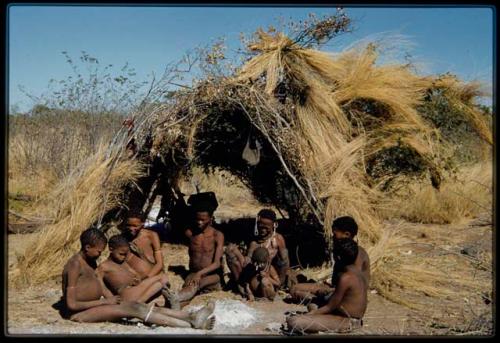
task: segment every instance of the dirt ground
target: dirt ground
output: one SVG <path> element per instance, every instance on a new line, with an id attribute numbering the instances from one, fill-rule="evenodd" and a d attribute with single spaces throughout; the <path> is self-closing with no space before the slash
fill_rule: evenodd
<path id="1" fill-rule="evenodd" d="M 141 323 L 102 323 L 90 324 L 76 323 L 63 319 L 52 306 L 58 302 L 61 296 L 61 281 L 57 280 L 27 289 L 15 289 L 11 287 L 7 291 L 7 333 L 14 336 L 23 335 L 111 335 L 281 335 L 280 327 L 285 321 L 285 312 L 290 311 L 305 311 L 304 306 L 285 303 L 281 298 L 273 302 L 267 301 L 248 302 L 233 293 L 220 291 L 196 297 L 186 309 L 190 310 L 207 302 L 210 298 L 216 300 L 216 325 L 212 331 L 146 326 Z M 374 290 L 370 290 L 367 311 L 364 318 L 364 326 L 348 335 L 426 335 L 458 335 L 467 334 L 485 335 L 484 331 L 474 331 L 473 326 L 479 326 L 474 320 L 486 320 L 489 326 L 492 321 L 492 302 L 474 302 L 476 318 L 459 316 L 456 311 L 446 311 L 446 304 L 437 304 L 429 299 L 429 307 L 441 314 L 430 319 L 428 315 L 391 302 L 382 297 Z M 177 289 L 183 282 L 179 274 L 188 264 L 187 247 L 164 243 L 162 248 L 173 288 Z M 475 227 L 474 233 L 461 245 L 491 252 L 491 223 L 480 219 L 461 226 L 466 227 Z M 12 234 L 8 236 L 9 268 L 15 263 L 16 253 L 22 253 L 34 234 Z M 415 234 L 430 232 L 429 226 L 418 226 Z M 464 327 L 466 320 L 471 330 L 454 331 L 453 328 Z"/>

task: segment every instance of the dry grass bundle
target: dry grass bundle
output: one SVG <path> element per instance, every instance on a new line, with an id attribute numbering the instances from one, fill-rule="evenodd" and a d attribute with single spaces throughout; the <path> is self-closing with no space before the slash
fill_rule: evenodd
<path id="1" fill-rule="evenodd" d="M 99 219 L 99 217 L 119 203 L 123 186 L 137 179 L 143 173 L 139 161 L 129 159 L 116 161 L 115 156 L 105 157 L 106 151 L 101 148 L 97 153 L 86 160 L 81 167 L 73 172 L 48 195 L 38 209 L 44 216 L 53 221 L 38 232 L 36 240 L 27 248 L 24 255 L 20 257 L 16 270 L 13 271 L 12 280 L 18 285 L 36 284 L 60 275 L 64 265 L 70 256 L 80 249 L 79 238 L 81 232 L 88 228 Z"/>
<path id="2" fill-rule="evenodd" d="M 475 217 L 481 213 L 492 211 L 493 191 L 493 170 L 491 162 L 485 162 L 475 165 L 462 167 L 454 178 L 448 178 L 442 183 L 442 187 L 438 190 L 417 180 L 409 184 L 405 180 L 403 185 L 395 186 L 395 190 L 381 201 L 380 208 L 382 215 L 387 218 L 403 218 L 412 222 L 445 224 L 450 223 L 456 223 Z"/>
<path id="3" fill-rule="evenodd" d="M 476 131 L 483 140 L 491 145 L 493 144 L 493 138 L 491 129 L 485 119 L 480 112 L 475 106 L 475 99 L 481 96 L 489 95 L 482 88 L 482 84 L 476 81 L 467 83 L 457 79 L 455 76 L 445 75 L 431 81 L 432 88 L 443 91 L 447 98 L 452 108 L 456 109 L 458 113 L 462 113 L 465 117 L 474 127 Z"/>
<path id="4" fill-rule="evenodd" d="M 426 309 L 431 303 L 442 301 L 448 309 L 463 307 L 463 299 L 481 299 L 482 295 L 491 293 L 492 289 L 491 278 L 491 258 L 483 265 L 479 261 L 460 251 L 460 247 L 467 245 L 471 230 L 469 226 L 455 230 L 455 235 L 450 236 L 450 232 L 440 232 L 444 229 L 440 227 L 431 227 L 425 232 L 432 237 L 424 242 L 415 242 L 415 238 L 411 237 L 411 230 L 397 225 L 388 229 L 389 233 L 384 244 L 368 250 L 370 256 L 380 256 L 372 264 L 372 276 L 371 287 L 377 289 L 381 295 L 392 301 L 420 310 Z M 384 253 L 379 252 L 381 246 Z"/>

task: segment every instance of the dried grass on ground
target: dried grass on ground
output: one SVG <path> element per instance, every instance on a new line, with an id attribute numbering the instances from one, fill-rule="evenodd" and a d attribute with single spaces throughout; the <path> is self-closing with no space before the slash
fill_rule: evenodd
<path id="1" fill-rule="evenodd" d="M 435 189 L 430 185 L 417 181 L 410 183 L 406 180 L 395 188 L 383 201 L 383 205 L 380 206 L 382 215 L 386 218 L 402 218 L 411 222 L 444 224 L 449 223 L 458 223 L 475 217 L 482 213 L 492 211 L 493 191 L 493 167 L 491 162 L 485 161 L 480 163 L 463 167 L 454 175 L 444 180 L 439 190 Z"/>

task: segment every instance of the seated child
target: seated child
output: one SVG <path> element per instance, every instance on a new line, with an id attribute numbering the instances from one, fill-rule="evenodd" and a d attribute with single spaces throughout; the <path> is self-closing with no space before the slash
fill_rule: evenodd
<path id="1" fill-rule="evenodd" d="M 140 275 L 130 266 L 126 260 L 129 250 L 129 244 L 127 239 L 122 235 L 115 235 L 109 239 L 109 246 L 110 254 L 107 260 L 100 264 L 97 270 L 98 277 L 103 280 L 112 292 L 114 294 L 120 295 L 122 300 L 129 301 L 136 301 L 144 303 L 159 295 L 161 290 L 167 286 L 167 276 L 163 273 L 141 280 Z"/>
<path id="2" fill-rule="evenodd" d="M 328 300 L 327 304 L 306 314 L 302 315 L 291 316 L 287 318 L 288 330 L 292 332 L 295 331 L 312 333 L 320 331 L 341 332 L 347 332 L 362 326 L 362 318 L 365 313 L 367 306 L 367 294 L 368 286 L 367 281 L 358 267 L 354 265 L 358 252 L 358 246 L 356 242 L 351 239 L 347 238 L 338 240 L 334 248 L 334 257 L 339 275 L 338 282 L 332 295 Z"/>
<path id="3" fill-rule="evenodd" d="M 295 301 L 308 303 L 312 302 L 321 305 L 325 304 L 329 295 L 333 292 L 338 279 L 338 273 L 337 266 L 334 264 L 332 275 L 332 279 L 331 284 L 326 282 L 320 283 L 301 283 L 296 285 L 291 289 L 290 293 Z M 334 248 L 340 239 L 354 239 L 356 236 L 358 231 L 358 227 L 355 221 L 352 217 L 345 216 L 335 219 L 332 225 Z M 358 254 L 356 258 L 355 265 L 361 272 L 367 283 L 369 285 L 370 271 L 370 262 L 367 252 L 360 246 L 358 246 Z"/>
<path id="4" fill-rule="evenodd" d="M 251 301 L 255 300 L 255 297 L 262 298 L 266 298 L 272 301 L 275 297 L 277 288 L 280 286 L 280 281 L 278 273 L 269 261 L 269 253 L 267 249 L 263 247 L 258 247 L 253 253 L 251 263 L 247 264 L 240 275 L 238 287 L 241 294 Z"/>
<path id="5" fill-rule="evenodd" d="M 106 246 L 107 240 L 103 232 L 97 229 L 92 228 L 84 231 L 80 236 L 81 250 L 69 259 L 64 268 L 62 275 L 63 301 L 64 305 L 63 316 L 73 321 L 82 322 L 96 322 L 119 321 L 123 318 L 138 318 L 147 323 L 166 326 L 205 329 L 212 329 L 215 319 L 212 315 L 216 304 L 212 302 L 193 314 L 183 311 L 177 311 L 165 308 L 159 308 L 141 303 L 128 301 L 122 301 L 120 296 L 114 296 L 104 284 L 96 275 L 97 260 Z"/>

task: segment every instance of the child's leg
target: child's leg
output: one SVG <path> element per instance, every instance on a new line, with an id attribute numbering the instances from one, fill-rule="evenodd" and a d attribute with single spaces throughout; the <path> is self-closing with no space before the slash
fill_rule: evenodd
<path id="1" fill-rule="evenodd" d="M 160 310 L 150 305 L 134 302 L 126 302 L 116 305 L 107 305 L 99 306 L 77 313 L 71 317 L 71 321 L 84 322 L 97 322 L 116 321 L 122 318 L 137 318 L 142 320 L 145 322 L 164 326 L 177 327 L 183 327 L 187 328 L 192 327 L 191 321 L 186 318 L 177 318 L 167 315 L 164 311 L 164 309 Z M 199 328 L 209 329 L 213 327 L 213 319 L 209 320 L 208 319 L 209 314 L 199 318 L 200 323 Z"/>
<path id="2" fill-rule="evenodd" d="M 260 283 L 260 296 L 261 296 L 270 300 L 273 300 L 276 294 L 276 292 L 274 287 L 272 283 L 268 277 L 262 278 L 262 279 Z"/>
<path id="3" fill-rule="evenodd" d="M 351 327 L 349 318 L 330 314 L 324 315 L 303 315 L 288 317 L 287 319 L 288 327 L 289 331 L 313 333 L 321 331 L 342 332 L 349 331 Z"/>
<path id="4" fill-rule="evenodd" d="M 72 315 L 70 319 L 73 321 L 82 322 L 97 322 L 116 321 L 122 318 L 137 318 L 144 320 L 148 314 L 149 310 L 151 309 L 148 305 L 135 302 L 127 302 L 129 301 L 114 305 L 105 305 L 94 307 Z"/>
<path id="5" fill-rule="evenodd" d="M 162 275 L 158 275 L 151 277 L 141 281 L 138 285 L 131 287 L 125 288 L 119 293 L 123 300 L 127 301 L 131 301 L 146 302 L 153 294 L 148 297 L 144 300 L 144 295 L 150 287 L 156 285 L 160 284 L 160 280 L 162 279 Z M 158 289 L 156 292 L 160 291 Z M 162 288 L 160 285 L 160 289 Z"/>
<path id="6" fill-rule="evenodd" d="M 199 288 L 199 290 L 208 289 L 214 289 L 220 286 L 220 276 L 217 274 L 212 274 L 204 277 L 200 279 Z"/>
<path id="7" fill-rule="evenodd" d="M 183 320 L 188 321 L 196 328 L 203 328 L 207 329 L 210 324 L 213 324 L 213 321 L 207 321 L 209 316 L 212 314 L 215 308 L 215 302 L 211 301 L 209 304 L 203 307 L 197 311 L 192 313 L 188 313 L 187 311 L 178 310 L 174 310 L 162 307 L 155 308 L 155 312 L 156 311 L 167 316 Z"/>

